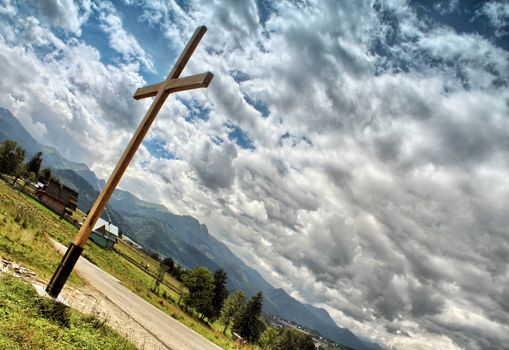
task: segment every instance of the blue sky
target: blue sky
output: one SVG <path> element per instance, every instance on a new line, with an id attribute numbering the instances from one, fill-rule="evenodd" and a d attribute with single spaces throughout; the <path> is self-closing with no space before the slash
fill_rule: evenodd
<path id="1" fill-rule="evenodd" d="M 196 27 L 205 24 L 209 29 L 184 71 L 183 76 L 211 71 L 215 76 L 209 88 L 179 93 L 169 98 L 119 186 L 144 199 L 163 204 L 175 213 L 193 215 L 209 226 L 211 232 L 274 285 L 283 288 L 300 300 L 327 309 L 337 323 L 380 342 L 390 349 L 504 349 L 509 341 L 509 247 L 508 222 L 509 170 L 509 5 L 502 1 L 261 1 L 80 1 L 66 0 L 26 1 L 0 0 L 0 106 L 8 108 L 39 141 L 57 147 L 67 158 L 86 163 L 101 177 L 107 178 L 150 102 L 131 99 L 136 88 L 163 80 Z"/>

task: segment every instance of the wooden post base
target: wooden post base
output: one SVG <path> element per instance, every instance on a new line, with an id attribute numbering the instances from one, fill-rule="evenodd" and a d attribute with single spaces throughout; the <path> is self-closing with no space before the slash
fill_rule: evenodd
<path id="1" fill-rule="evenodd" d="M 59 264 L 50 281 L 46 287 L 46 292 L 53 298 L 57 298 L 61 291 L 68 278 L 80 256 L 83 250 L 83 248 L 76 245 L 72 243 L 70 243 L 67 250 L 63 256 Z"/>

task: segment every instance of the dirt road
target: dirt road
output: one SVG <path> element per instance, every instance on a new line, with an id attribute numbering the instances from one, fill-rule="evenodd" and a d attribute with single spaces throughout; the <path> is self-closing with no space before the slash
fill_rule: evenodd
<path id="1" fill-rule="evenodd" d="M 89 295 L 95 302 L 94 309 L 105 317 L 111 326 L 135 342 L 138 347 L 146 349 L 197 350 L 217 350 L 221 348 L 153 306 L 120 284 L 118 280 L 91 263 L 81 256 L 75 268 L 80 275 L 89 282 L 98 293 L 92 291 Z M 80 302 L 80 298 L 74 298 L 70 289 L 63 297 L 72 306 L 82 310 L 90 301 Z M 66 247 L 53 240 L 55 246 L 62 255 L 65 251 Z M 113 308 L 109 304 L 113 304 Z"/>

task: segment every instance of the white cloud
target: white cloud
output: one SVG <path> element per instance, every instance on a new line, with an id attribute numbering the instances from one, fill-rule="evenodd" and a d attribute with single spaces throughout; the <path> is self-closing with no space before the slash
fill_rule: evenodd
<path id="1" fill-rule="evenodd" d="M 235 176 L 235 170 L 232 164 L 233 161 L 237 155 L 237 151 L 234 145 L 230 143 L 228 143 L 221 145 L 216 145 L 209 141 L 202 144 L 198 144 L 190 160 L 190 163 L 196 171 L 203 184 L 207 187 L 212 189 L 227 188 L 231 186 Z"/>
<path id="2" fill-rule="evenodd" d="M 144 199 L 164 203 L 172 211 L 199 217 L 244 260 L 259 270 L 270 282 L 291 292 L 297 299 L 327 308 L 339 323 L 396 349 L 415 348 L 502 348 L 507 342 L 509 315 L 507 296 L 509 246 L 506 198 L 509 194 L 508 53 L 480 35 L 459 33 L 445 25 L 435 26 L 419 17 L 407 1 L 383 2 L 383 9 L 368 2 L 275 2 L 265 15 L 253 4 L 244 7 L 226 2 L 190 3 L 185 9 L 174 2 L 147 1 L 139 20 L 165 34 L 171 48 L 181 49 L 197 25 L 206 24 L 210 28 L 185 71 L 185 75 L 210 70 L 216 75 L 209 89 L 188 92 L 169 98 L 148 136 L 166 141 L 164 148 L 175 153 L 176 159 L 155 158 L 143 146 L 120 185 Z M 69 155 L 90 164 L 103 178 L 107 176 L 148 103 L 130 101 L 134 88 L 143 85 L 139 62 L 149 68 L 154 62 L 122 23 L 121 13 L 103 10 L 101 19 L 113 48 L 122 54 L 127 63 L 103 64 L 98 50 L 76 38 L 60 39 L 37 19 L 12 20 L 12 25 L 1 27 L 0 71 L 2 75 L 0 103 L 13 111 L 29 129 L 46 142 L 68 150 Z M 229 141 L 228 122 L 240 126 L 255 143 L 255 150 L 244 150 Z M 193 102 L 208 109 L 208 119 L 186 122 Z M 245 98 L 245 94 L 263 101 L 271 112 L 266 119 Z M 247 79 L 236 81 L 233 72 L 242 72 Z M 38 47 L 49 51 L 41 56 Z"/>
<path id="3" fill-rule="evenodd" d="M 155 70 L 154 64 L 150 56 L 140 45 L 135 37 L 124 28 L 121 18 L 111 3 L 102 2 L 98 5 L 99 19 L 101 23 L 101 28 L 109 35 L 109 43 L 112 48 L 123 55 L 124 60 L 131 61 L 138 61 L 142 64 L 150 71 L 154 72 Z"/>
<path id="4" fill-rule="evenodd" d="M 495 34 L 500 37 L 509 34 L 508 30 L 509 24 L 509 4 L 507 3 L 495 1 L 491 1 L 484 4 L 483 5 L 479 12 L 487 16 L 491 24 L 491 25 L 495 27 Z"/>
<path id="5" fill-rule="evenodd" d="M 17 12 L 17 10 L 15 6 L 11 0 L 1 0 L 0 3 L 0 14 L 8 15 L 11 16 L 16 14 Z"/>
<path id="6" fill-rule="evenodd" d="M 49 0 L 45 1 L 33 1 L 33 4 L 39 8 L 41 15 L 53 26 L 61 27 L 64 30 L 76 35 L 81 35 L 81 26 L 88 18 L 90 14 L 91 2 L 88 0 L 77 2 L 73 0 Z"/>
<path id="7" fill-rule="evenodd" d="M 64 42 L 57 38 L 34 18 L 16 19 L 20 31 L 16 39 L 11 41 L 1 40 L 2 51 L 1 55 L 3 80 L 2 89 L 7 92 L 0 97 L 2 105 L 11 109 L 40 140 L 55 146 L 68 157 L 91 164 L 99 160 L 116 159 L 128 136 L 126 128 L 132 127 L 134 119 L 139 118 L 142 106 L 129 97 L 137 86 L 144 84 L 143 80 L 136 71 L 137 67 L 133 65 L 114 66 L 102 64 L 98 50 L 73 39 Z M 41 57 L 35 52 L 39 49 L 48 50 L 47 54 Z M 110 134 L 114 129 L 116 137 L 112 138 Z M 46 127 L 40 129 L 41 124 Z"/>

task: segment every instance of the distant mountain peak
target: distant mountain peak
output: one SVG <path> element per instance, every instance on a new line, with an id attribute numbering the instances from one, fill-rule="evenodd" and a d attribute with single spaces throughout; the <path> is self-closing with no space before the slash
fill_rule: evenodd
<path id="1" fill-rule="evenodd" d="M 3 107 L 0 107 L 0 117 L 8 117 L 16 120 L 17 123 L 17 120 L 9 110 Z"/>
<path id="2" fill-rule="evenodd" d="M 13 115 L 8 109 L 0 107 L 0 141 L 7 139 L 12 139 L 25 148 L 27 159 L 39 151 L 43 152 L 42 156 L 43 160 L 42 166 L 57 169 L 69 169 L 74 171 L 88 181 L 94 189 L 98 190 L 98 179 L 93 171 L 91 171 L 86 164 L 71 161 L 65 158 L 58 150 L 53 147 L 41 144 L 35 139 L 31 135 Z"/>

